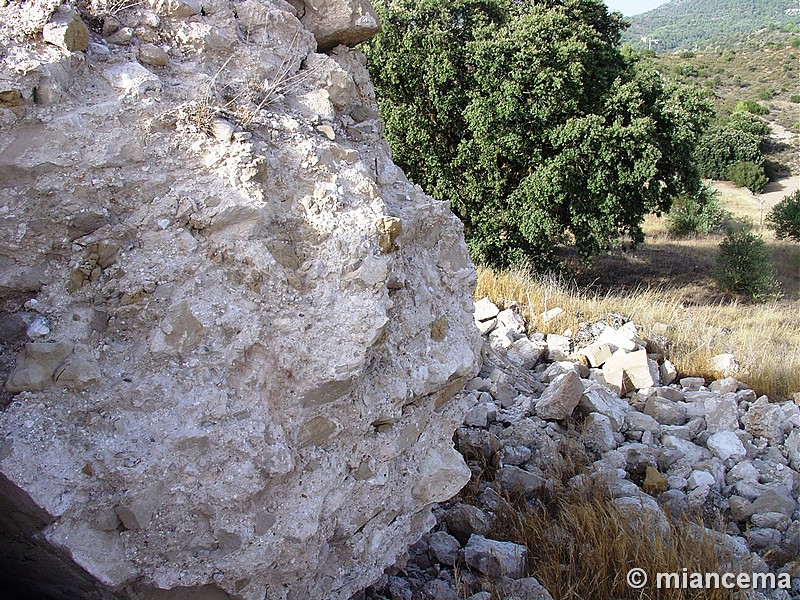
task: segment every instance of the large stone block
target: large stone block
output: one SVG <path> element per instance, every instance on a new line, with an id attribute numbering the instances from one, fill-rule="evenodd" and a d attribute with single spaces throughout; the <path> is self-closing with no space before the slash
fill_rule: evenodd
<path id="1" fill-rule="evenodd" d="M 378 133 L 377 106 L 362 55 L 344 46 L 325 58 L 314 54 L 314 38 L 286 2 L 151 0 L 147 27 L 170 60 L 157 76 L 135 60 L 136 52 L 93 52 L 74 57 L 34 40 L 0 40 L 13 60 L 62 60 L 70 91 L 43 119 L 4 120 L 0 144 L 0 187 L 3 191 L 0 287 L 9 342 L 0 348 L 7 381 L 0 425 L 0 569 L 31 597 L 99 599 L 346 599 L 373 581 L 432 526 L 431 504 L 455 495 L 471 474 L 451 441 L 468 408 L 457 392 L 476 374 L 480 345 L 471 296 L 477 278 L 457 219 L 446 204 L 435 201 L 405 179 Z M 331 16 L 331 43 L 353 43 L 376 25 L 366 3 L 320 2 L 313 6 Z M 218 111 L 233 94 L 244 109 L 245 94 L 279 72 L 302 85 L 261 108 L 250 102 L 256 123 Z M 288 96 L 318 93 L 325 101 L 325 120 Z M 371 119 L 356 137 L 344 131 L 354 106 Z M 27 334 L 30 299 L 49 324 Z M 10 65 L 8 87 L 28 93 L 31 84 Z"/>
<path id="2" fill-rule="evenodd" d="M 331 49 L 338 45 L 354 46 L 373 37 L 380 29 L 378 18 L 373 8 L 367 0 L 304 0 L 306 11 L 302 18 L 302 22 L 314 35 L 317 41 L 319 51 L 323 52 Z"/>

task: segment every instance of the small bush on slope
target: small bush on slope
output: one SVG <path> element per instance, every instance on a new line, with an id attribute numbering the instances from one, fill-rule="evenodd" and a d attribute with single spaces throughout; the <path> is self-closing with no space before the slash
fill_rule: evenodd
<path id="1" fill-rule="evenodd" d="M 731 229 L 720 244 L 717 259 L 717 267 L 714 275 L 719 285 L 723 290 L 746 295 L 758 301 L 777 296 L 778 288 L 774 272 L 771 267 L 769 250 L 762 237 L 752 232 L 748 226 L 738 229 Z"/>
<path id="2" fill-rule="evenodd" d="M 773 207 L 767 217 L 767 223 L 775 232 L 776 238 L 781 239 L 787 238 L 800 243 L 800 189 L 785 197 Z"/>
<path id="3" fill-rule="evenodd" d="M 720 231 L 730 214 L 722 208 L 719 198 L 719 193 L 710 186 L 704 185 L 696 196 L 682 196 L 675 200 L 671 209 L 667 216 L 667 225 L 670 233 L 681 236 L 692 234 L 707 234 Z"/>

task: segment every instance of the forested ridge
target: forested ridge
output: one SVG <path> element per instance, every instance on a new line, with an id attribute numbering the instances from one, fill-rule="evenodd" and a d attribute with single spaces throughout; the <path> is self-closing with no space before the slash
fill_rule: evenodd
<path id="1" fill-rule="evenodd" d="M 658 50 L 703 48 L 710 45 L 726 45 L 744 42 L 752 35 L 765 29 L 788 32 L 797 31 L 800 23 L 800 4 L 795 0 L 674 0 L 652 11 L 629 18 L 632 24 L 623 39 L 638 48 L 647 47 Z"/>

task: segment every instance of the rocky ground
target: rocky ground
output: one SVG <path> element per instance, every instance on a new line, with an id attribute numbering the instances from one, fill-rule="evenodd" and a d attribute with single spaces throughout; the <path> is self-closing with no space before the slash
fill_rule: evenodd
<path id="1" fill-rule="evenodd" d="M 468 384 L 465 394 L 472 406 L 457 434 L 458 446 L 475 474 L 471 491 L 437 507 L 437 526 L 410 549 L 406 563 L 398 565 L 358 599 L 452 599 L 489 600 L 493 592 L 503 598 L 547 599 L 552 596 L 531 575 L 536 569 L 526 564 L 527 548 L 501 539 L 491 539 L 493 522 L 509 493 L 521 494 L 533 506 L 548 488 L 547 468 L 559 458 L 553 453 L 574 443 L 594 461 L 570 483 L 577 484 L 587 477 L 602 479 L 616 506 L 649 513 L 653 523 L 663 521 L 667 514 L 714 515 L 717 523 L 727 523 L 725 533 L 704 532 L 738 560 L 741 570 L 789 574 L 792 590 L 748 591 L 748 598 L 800 598 L 800 419 L 800 400 L 778 403 L 756 393 L 734 377 L 738 366 L 731 355 L 718 356 L 720 372 L 729 376 L 713 381 L 679 376 L 664 355 L 665 339 L 642 340 L 634 323 L 612 314 L 603 322 L 583 323 L 578 331 L 557 335 L 526 334 L 526 324 L 513 308 L 501 311 L 486 298 L 476 303 L 476 322 L 485 335 L 483 371 Z"/>

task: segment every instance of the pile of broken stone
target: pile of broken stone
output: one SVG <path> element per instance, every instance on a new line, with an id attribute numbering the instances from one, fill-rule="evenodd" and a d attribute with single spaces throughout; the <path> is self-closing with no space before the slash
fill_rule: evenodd
<path id="1" fill-rule="evenodd" d="M 708 382 L 698 377 L 679 377 L 675 369 L 655 345 L 639 337 L 636 324 L 616 314 L 561 335 L 531 334 L 514 304 L 502 311 L 486 297 L 475 304 L 475 322 L 485 336 L 483 368 L 463 392 L 472 406 L 456 436 L 459 448 L 476 474 L 482 469 L 472 458 L 482 454 L 496 466 L 494 481 L 482 481 L 475 506 L 456 498 L 435 508 L 437 526 L 408 551 L 408 559 L 359 596 L 365 599 L 454 599 L 487 600 L 499 592 L 503 598 L 548 599 L 552 596 L 532 577 L 526 577 L 527 549 L 512 542 L 490 539 L 492 522 L 502 494 L 514 491 L 533 501 L 548 485 L 546 472 L 569 437 L 596 459 L 583 477 L 603 477 L 616 505 L 625 511 L 645 511 L 653 522 L 664 522 L 667 516 L 696 511 L 719 515 L 727 524 L 727 532 L 697 531 L 725 547 L 747 571 L 791 574 L 792 590 L 747 590 L 747 598 L 800 598 L 800 400 L 773 403 L 731 376 Z M 720 356 L 721 370 L 738 368 L 731 356 Z"/>

